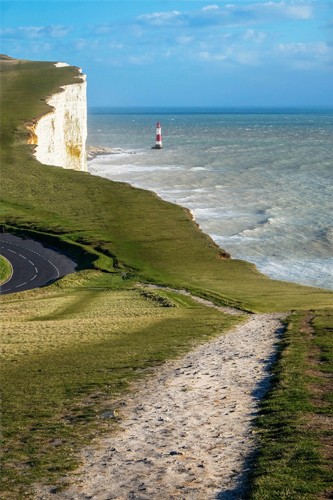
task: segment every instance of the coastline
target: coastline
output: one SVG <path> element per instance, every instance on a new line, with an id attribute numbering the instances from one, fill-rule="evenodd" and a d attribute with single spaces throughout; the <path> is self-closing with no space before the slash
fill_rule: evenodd
<path id="1" fill-rule="evenodd" d="M 133 186 L 157 192 L 163 199 L 191 209 L 200 227 L 234 258 L 254 263 L 261 272 L 273 279 L 333 290 L 333 262 L 330 208 L 331 202 L 330 183 L 331 173 L 327 163 L 332 161 L 331 150 L 333 115 L 320 111 L 281 109 L 279 113 L 269 110 L 256 114 L 244 109 L 232 114 L 225 110 L 206 110 L 206 114 L 195 114 L 196 110 L 161 110 L 163 150 L 157 153 L 149 151 L 155 131 L 156 114 L 149 114 L 149 108 L 119 112 L 107 109 L 89 113 L 89 144 L 121 147 L 123 155 L 94 159 L 97 172 L 114 181 L 127 182 Z"/>
<path id="2" fill-rule="evenodd" d="M 163 193 L 140 182 L 131 182 L 131 180 L 125 180 L 119 179 L 119 169 L 115 176 L 110 175 L 109 170 L 99 170 L 94 167 L 94 160 L 102 159 L 103 164 L 108 157 L 129 157 L 136 154 L 136 150 L 127 150 L 117 147 L 113 148 L 105 146 L 89 146 L 88 149 L 87 167 L 90 174 L 102 177 L 117 182 L 124 182 L 132 187 L 145 190 L 152 193 L 160 199 L 177 205 L 188 212 L 199 230 L 208 236 L 215 247 L 221 249 L 221 258 L 242 260 L 254 266 L 261 273 L 271 279 L 308 287 L 321 289 L 331 292 L 333 288 L 329 285 L 299 280 L 295 276 L 289 277 L 285 275 L 282 277 L 276 276 L 261 266 L 250 258 L 244 253 L 240 256 L 234 255 L 234 252 L 225 249 L 223 245 L 215 235 L 209 232 L 205 226 L 204 221 L 198 221 L 195 212 L 195 208 L 191 208 L 182 203 L 167 196 L 163 196 Z M 288 269 L 288 261 L 284 264 L 282 260 L 280 266 L 282 272 L 283 268 Z M 128 165 L 124 165 L 125 171 Z M 119 168 L 120 165 L 114 165 Z M 265 256 L 262 260 L 266 260 Z M 296 261 L 296 268 L 298 264 Z"/>

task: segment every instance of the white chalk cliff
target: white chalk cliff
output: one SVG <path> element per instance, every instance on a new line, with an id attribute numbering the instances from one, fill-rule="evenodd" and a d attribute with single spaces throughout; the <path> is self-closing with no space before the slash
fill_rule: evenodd
<path id="1" fill-rule="evenodd" d="M 37 122 L 28 126 L 30 133 L 29 144 L 36 144 L 35 157 L 43 164 L 84 171 L 87 170 L 86 154 L 87 120 L 86 77 L 81 72 L 77 82 L 61 87 L 57 93 L 48 98 L 46 102 L 51 108 L 50 112 L 39 118 Z M 56 66 L 61 67 L 68 64 L 62 63 L 57 63 Z"/>

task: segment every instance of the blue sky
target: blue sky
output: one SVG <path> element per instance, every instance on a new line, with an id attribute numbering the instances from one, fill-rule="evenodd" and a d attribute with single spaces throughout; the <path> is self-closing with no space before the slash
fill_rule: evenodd
<path id="1" fill-rule="evenodd" d="M 17 58 L 65 62 L 82 67 L 88 78 L 88 106 L 333 106 L 333 0 L 232 0 L 222 1 L 206 0 L 152 1 L 140 0 L 68 1 L 48 0 L 1 1 L 1 52 Z"/>

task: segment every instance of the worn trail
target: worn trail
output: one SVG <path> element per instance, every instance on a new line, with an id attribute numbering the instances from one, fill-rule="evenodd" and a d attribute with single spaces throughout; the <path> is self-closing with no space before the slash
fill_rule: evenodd
<path id="1" fill-rule="evenodd" d="M 269 381 L 268 369 L 275 354 L 275 344 L 282 329 L 280 316 L 271 314 L 257 314 L 249 316 L 246 321 L 221 337 L 199 347 L 182 358 L 168 363 L 156 370 L 153 376 L 137 386 L 135 393 L 128 397 L 120 412 L 121 419 L 119 432 L 84 450 L 82 456 L 83 464 L 74 476 L 68 489 L 58 494 L 50 494 L 45 490 L 37 492 L 36 499 L 94 499 L 98 500 L 161 499 L 185 499 L 198 500 L 244 498 L 248 459 L 255 447 L 254 435 L 251 426 L 258 410 L 258 402 L 267 389 Z"/>
<path id="2" fill-rule="evenodd" d="M 271 314 L 254 314 L 245 322 L 219 338 L 199 347 L 181 359 L 169 362 L 155 371 L 154 375 L 139 385 L 135 394 L 126 399 L 126 405 L 121 408 L 120 430 L 114 435 L 102 439 L 92 447 L 85 449 L 82 454 L 83 464 L 73 477 L 67 490 L 55 495 L 44 489 L 37 492 L 35 499 L 94 499 L 98 500 L 115 499 L 185 499 L 198 500 L 243 498 L 248 458 L 255 447 L 254 434 L 251 427 L 258 408 L 258 402 L 267 389 L 269 378 L 267 371 L 274 356 L 275 350 L 274 346 L 282 329 L 280 316 Z"/>

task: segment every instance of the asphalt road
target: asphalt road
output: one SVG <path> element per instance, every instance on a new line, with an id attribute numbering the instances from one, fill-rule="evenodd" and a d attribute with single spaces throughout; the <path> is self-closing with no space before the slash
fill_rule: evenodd
<path id="1" fill-rule="evenodd" d="M 48 248 L 41 243 L 31 239 L 25 239 L 6 233 L 0 235 L 0 254 L 6 258 L 11 264 L 13 272 L 11 277 L 7 282 L 0 286 L 0 294 L 5 294 L 17 292 L 45 286 L 68 274 L 75 272 L 76 268 L 76 263 L 67 256 L 54 249 Z"/>

